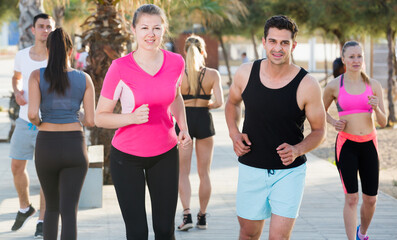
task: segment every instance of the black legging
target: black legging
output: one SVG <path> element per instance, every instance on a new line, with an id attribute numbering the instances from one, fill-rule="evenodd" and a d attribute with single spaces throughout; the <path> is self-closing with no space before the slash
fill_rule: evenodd
<path id="1" fill-rule="evenodd" d="M 77 239 L 77 227 L 76 220 L 79 197 L 88 168 L 88 161 L 86 147 L 83 132 L 79 131 L 61 132 L 53 132 L 39 131 L 36 142 L 35 157 L 35 161 L 36 169 L 41 186 L 43 190 L 46 202 L 46 209 L 43 228 L 43 237 L 47 240 L 57 240 L 59 215 L 60 213 L 62 220 L 61 240 L 73 240 Z"/>
<path id="2" fill-rule="evenodd" d="M 145 182 L 147 182 L 151 200 L 152 210 L 153 226 L 156 240 L 170 240 L 175 239 L 174 232 L 174 221 L 178 195 L 179 161 L 177 146 L 167 152 L 158 156 L 152 157 L 139 157 L 124 153 L 112 147 L 110 155 L 110 162 L 112 179 L 115 187 L 120 207 L 126 227 L 126 235 L 128 240 L 148 240 L 148 230 L 145 206 Z"/>

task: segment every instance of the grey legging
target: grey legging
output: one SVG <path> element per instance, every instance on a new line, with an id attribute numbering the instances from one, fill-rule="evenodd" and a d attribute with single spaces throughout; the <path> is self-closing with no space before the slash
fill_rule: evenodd
<path id="1" fill-rule="evenodd" d="M 46 204 L 46 209 L 43 228 L 43 237 L 47 240 L 56 240 L 58 231 L 59 214 L 61 215 L 62 221 L 61 240 L 73 240 L 77 239 L 77 227 L 76 220 L 79 197 L 88 167 L 88 161 L 85 141 L 82 131 L 58 132 L 53 132 L 39 131 L 36 142 L 35 159 L 36 170 L 45 196 Z"/>

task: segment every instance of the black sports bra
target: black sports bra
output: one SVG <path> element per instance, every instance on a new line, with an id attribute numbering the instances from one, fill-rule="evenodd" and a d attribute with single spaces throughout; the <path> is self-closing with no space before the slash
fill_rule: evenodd
<path id="1" fill-rule="evenodd" d="M 203 68 L 200 72 L 199 77 L 198 75 L 199 84 L 199 88 L 197 89 L 197 93 L 196 95 L 191 95 L 190 92 L 190 88 L 189 86 L 189 90 L 188 94 L 182 96 L 184 100 L 194 99 L 198 99 L 209 100 L 211 99 L 211 94 L 207 95 L 204 90 L 202 86 L 202 82 L 206 71 L 206 68 Z M 204 94 L 198 94 L 200 91 L 201 90 L 202 90 Z M 186 75 L 187 75 L 186 69 L 185 71 Z"/>

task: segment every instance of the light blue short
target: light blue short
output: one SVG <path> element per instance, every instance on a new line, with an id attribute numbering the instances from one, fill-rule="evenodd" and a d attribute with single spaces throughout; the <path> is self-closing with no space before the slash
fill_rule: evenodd
<path id="1" fill-rule="evenodd" d="M 36 139 L 38 131 L 37 127 L 26 121 L 20 118 L 16 119 L 16 124 L 10 143 L 10 158 L 18 160 L 33 160 L 34 148 L 35 150 Z"/>
<path id="2" fill-rule="evenodd" d="M 291 218 L 297 218 L 303 195 L 306 172 L 306 163 L 294 168 L 278 170 L 271 170 L 251 167 L 244 164 L 239 163 L 239 171 L 238 186 L 236 200 L 237 215 L 242 218 L 250 220 L 261 220 L 269 218 L 274 214 L 284 217 Z"/>

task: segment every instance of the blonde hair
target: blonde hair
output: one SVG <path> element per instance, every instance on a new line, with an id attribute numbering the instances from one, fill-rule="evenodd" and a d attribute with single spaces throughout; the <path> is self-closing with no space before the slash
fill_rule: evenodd
<path id="1" fill-rule="evenodd" d="M 205 44 L 204 40 L 200 37 L 195 35 L 192 35 L 186 39 L 185 44 L 186 60 L 187 76 L 189 87 L 189 91 L 191 90 L 194 95 L 199 95 L 198 82 L 198 76 L 201 69 L 205 67 L 205 59 L 207 55 L 205 48 Z"/>
<path id="2" fill-rule="evenodd" d="M 363 51 L 363 48 L 361 44 L 359 42 L 355 41 L 349 41 L 345 43 L 342 48 L 342 57 L 344 57 L 345 52 L 347 48 L 356 46 L 360 46 Z M 360 70 L 361 76 L 366 84 L 370 84 L 370 80 L 368 75 L 362 70 L 361 71 Z"/>

